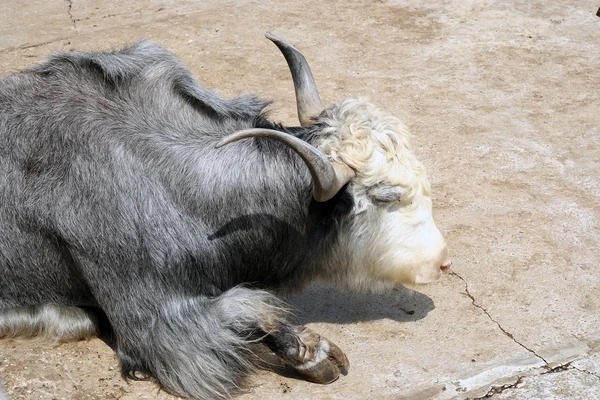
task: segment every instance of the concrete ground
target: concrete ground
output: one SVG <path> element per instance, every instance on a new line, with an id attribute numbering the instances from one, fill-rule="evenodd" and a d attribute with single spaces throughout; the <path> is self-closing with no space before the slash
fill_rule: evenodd
<path id="1" fill-rule="evenodd" d="M 5 0 L 0 18 L 0 72 L 4 74 L 20 70 L 56 51 L 113 49 L 147 37 L 177 53 L 203 84 L 229 97 L 247 90 L 275 100 L 273 117 L 287 123 L 296 123 L 292 84 L 281 54 L 262 34 L 271 29 L 298 45 L 310 62 L 325 103 L 351 95 L 365 95 L 384 108 L 400 116 L 414 132 L 414 149 L 428 168 L 433 189 L 435 217 L 450 246 L 455 265 L 454 274 L 437 283 L 413 289 L 398 289 L 385 295 L 348 295 L 319 285 L 292 298 L 301 320 L 342 347 L 352 363 L 349 375 L 330 385 L 317 385 L 270 372 L 259 372 L 242 399 L 441 399 L 459 398 L 526 399 L 600 399 L 600 18 L 596 15 L 598 3 L 586 0 L 524 1 L 447 0 L 443 2 L 407 0 L 295 1 L 286 0 L 196 1 Z M 173 399 L 150 382 L 127 383 L 120 378 L 114 352 L 99 339 L 54 347 L 34 342 L 0 341 L 0 376 L 10 399 Z"/>

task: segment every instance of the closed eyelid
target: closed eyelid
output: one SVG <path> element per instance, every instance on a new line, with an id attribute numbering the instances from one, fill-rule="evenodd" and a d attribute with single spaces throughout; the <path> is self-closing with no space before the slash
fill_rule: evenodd
<path id="1" fill-rule="evenodd" d="M 367 195 L 375 199 L 376 201 L 388 203 L 393 202 L 397 202 L 401 201 L 402 197 L 402 190 L 400 187 L 381 184 L 369 188 L 367 191 Z"/>

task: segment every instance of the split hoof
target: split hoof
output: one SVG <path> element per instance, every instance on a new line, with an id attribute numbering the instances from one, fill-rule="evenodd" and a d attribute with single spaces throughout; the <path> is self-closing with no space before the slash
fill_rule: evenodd
<path id="1" fill-rule="evenodd" d="M 347 358 L 340 348 L 332 342 L 309 330 L 305 327 L 298 337 L 298 355 L 296 358 L 297 362 L 293 366 L 302 376 L 308 380 L 316 383 L 327 384 L 335 381 L 339 378 L 340 374 L 347 375 L 349 366 L 349 362 Z"/>

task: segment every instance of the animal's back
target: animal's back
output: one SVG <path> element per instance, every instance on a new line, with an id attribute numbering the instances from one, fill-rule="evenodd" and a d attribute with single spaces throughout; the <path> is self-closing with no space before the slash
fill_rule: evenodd
<path id="1" fill-rule="evenodd" d="M 290 177 L 295 175 L 296 163 L 271 168 L 267 162 L 257 171 L 253 158 L 265 159 L 266 149 L 254 152 L 242 145 L 221 149 L 218 157 L 213 145 L 222 135 L 251 126 L 266 104 L 250 96 L 226 101 L 197 84 L 186 69 L 167 50 L 143 43 L 116 53 L 70 53 L 57 56 L 27 71 L 4 78 L 0 83 L 0 171 L 4 178 L 0 184 L 0 266 L 6 278 L 0 282 L 0 307 L 48 302 L 63 304 L 95 305 L 96 291 L 102 291 L 103 275 L 115 270 L 123 276 L 124 293 L 135 277 L 153 273 L 157 282 L 169 280 L 173 291 L 191 292 L 200 280 L 205 294 L 214 294 L 240 281 L 253 280 L 264 281 L 269 268 L 255 268 L 262 276 L 247 275 L 245 265 L 269 262 L 256 256 L 283 245 L 280 240 L 296 233 L 288 216 L 299 212 L 289 212 L 289 200 L 270 195 L 274 188 L 268 179 L 251 179 L 262 174 L 267 178 L 288 169 Z M 237 260 L 222 260 L 222 243 L 236 247 L 241 254 Z M 237 209 L 222 206 L 231 197 L 236 198 Z M 263 221 L 266 228 L 277 222 L 278 230 L 255 228 Z M 182 271 L 193 271 L 196 275 L 181 279 Z M 248 215 L 253 208 L 262 209 L 262 215 Z"/>
<path id="2" fill-rule="evenodd" d="M 181 213 L 172 209 L 173 202 L 160 175 L 161 150 L 160 135 L 166 141 L 179 139 L 166 136 L 171 132 L 189 134 L 189 127 L 167 128 L 171 119 L 181 124 L 186 110 L 184 102 L 171 90 L 169 76 L 161 76 L 162 63 L 178 63 L 161 48 L 139 46 L 111 55 L 80 53 L 60 55 L 27 71 L 4 78 L 0 83 L 0 197 L 0 267 L 4 278 L 0 282 L 1 307 L 49 302 L 64 304 L 93 305 L 94 301 L 86 282 L 88 278 L 73 254 L 93 260 L 101 259 L 116 266 L 129 264 L 134 269 L 165 249 L 156 249 L 156 243 L 164 243 L 164 232 L 177 230 L 176 225 L 181 224 Z M 202 115 L 189 112 L 201 124 Z M 148 243 L 139 243 L 144 234 Z M 178 247 L 168 243 L 173 251 Z"/>

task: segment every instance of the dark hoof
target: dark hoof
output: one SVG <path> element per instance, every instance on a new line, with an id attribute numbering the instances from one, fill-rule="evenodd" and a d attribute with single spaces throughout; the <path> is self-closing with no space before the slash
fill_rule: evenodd
<path id="1" fill-rule="evenodd" d="M 308 380 L 316 383 L 327 384 L 337 380 L 340 374 L 347 375 L 349 366 L 349 362 L 346 356 L 337 345 L 315 333 L 305 328 L 300 335 L 301 342 L 299 346 L 298 364 L 293 366 L 302 376 Z"/>

